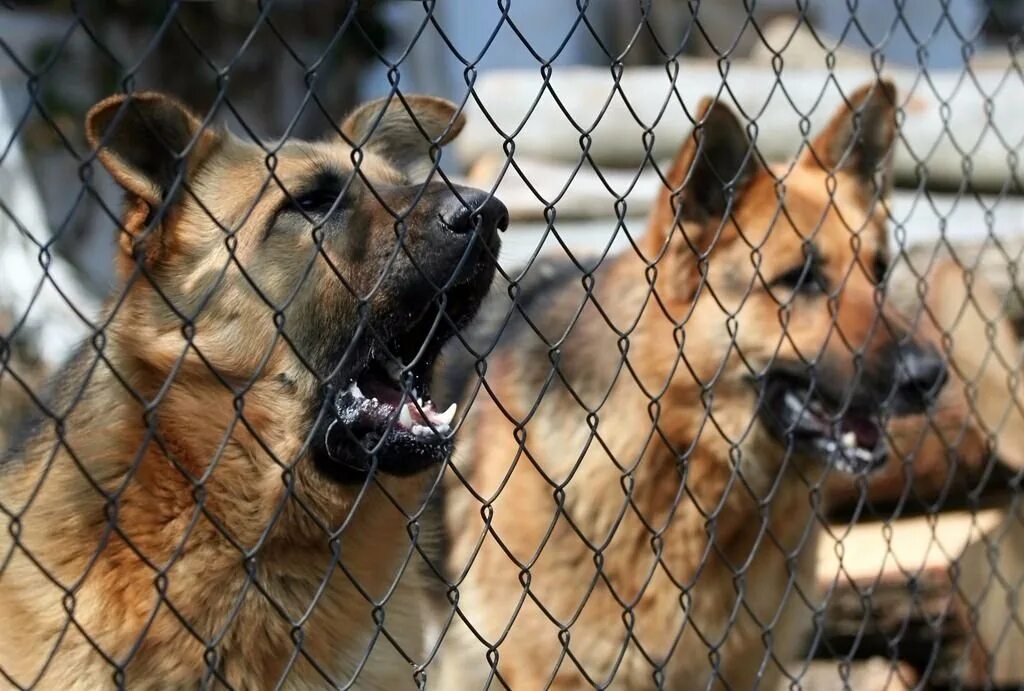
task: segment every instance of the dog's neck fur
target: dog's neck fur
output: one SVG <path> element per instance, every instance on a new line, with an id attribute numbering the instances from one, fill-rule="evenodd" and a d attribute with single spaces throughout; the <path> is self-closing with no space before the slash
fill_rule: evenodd
<path id="1" fill-rule="evenodd" d="M 244 422 L 236 417 L 235 393 L 208 378 L 189 376 L 192 359 L 177 373 L 147 371 L 153 364 L 132 357 L 124 339 L 147 337 L 143 328 L 114 319 L 101 358 L 93 347 L 85 347 L 59 377 L 59 392 L 53 412 L 63 423 L 45 425 L 12 463 L 21 467 L 3 480 L 2 505 L 20 515 L 19 545 L 61 583 L 73 589 L 75 618 L 110 658 L 127 666 L 129 685 L 134 673 L 163 679 L 171 686 L 194 684 L 204 668 L 202 641 L 218 641 L 219 672 L 235 686 L 262 685 L 282 674 L 294 647 L 290 622 L 302 622 L 303 649 L 340 683 L 360 662 L 337 659 L 335 650 L 365 649 L 370 633 L 370 602 L 353 587 L 350 577 L 366 588 L 390 568 L 397 576 L 409 544 L 405 511 L 414 511 L 418 500 L 416 483 L 379 481 L 391 499 L 373 483 L 358 502 L 359 487 L 341 487 L 319 477 L 301 454 L 307 423 L 273 377 L 258 378 L 242 397 Z M 0 576 L 0 618 L 11 633 L 35 632 L 25 640 L 54 640 L 67 621 L 60 594 L 19 552 Z M 59 654 L 46 679 L 59 686 L 65 680 L 106 684 L 114 670 L 75 629 L 61 645 L 77 662 Z M 22 651 L 0 634 L 0 666 L 24 679 L 38 670 L 46 650 Z M 404 618 L 418 614 L 403 586 L 392 596 Z M 314 683 L 319 675 L 301 658 L 292 676 Z M 196 599 L 197 576 L 214 599 Z M 65 548 L 54 552 L 52 531 L 59 531 Z M 11 548 L 8 531 L 2 530 L 0 552 Z M 331 584 L 317 595 L 324 578 Z M 248 430 L 261 429 L 260 440 Z M 159 383 L 146 391 L 143 382 Z"/>

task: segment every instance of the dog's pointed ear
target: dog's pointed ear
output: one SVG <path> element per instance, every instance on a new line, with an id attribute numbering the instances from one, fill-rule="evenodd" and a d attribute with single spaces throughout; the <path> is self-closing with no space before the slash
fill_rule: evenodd
<path id="1" fill-rule="evenodd" d="M 408 95 L 400 98 L 396 95 L 364 104 L 349 116 L 342 125 L 341 131 L 352 144 L 381 156 L 414 179 L 426 177 L 433 165 L 430 153 L 432 148 L 445 145 L 457 136 L 464 127 L 465 117 L 455 104 L 440 98 L 418 95 Z"/>
<path id="2" fill-rule="evenodd" d="M 896 132 L 896 88 L 890 80 L 881 80 L 876 83 L 867 84 L 857 89 L 837 111 L 828 124 L 815 138 L 801 157 L 801 164 L 825 169 L 830 172 L 850 172 L 862 186 L 869 197 L 879 190 L 886 195 L 892 183 L 892 153 Z"/>
<path id="3" fill-rule="evenodd" d="M 202 126 L 201 120 L 177 100 L 160 93 L 145 92 L 110 97 L 95 105 L 86 116 L 85 133 L 88 143 L 96 150 L 98 159 L 129 195 L 153 207 L 169 202 L 175 180 L 181 173 L 186 179 L 209 154 L 219 139 L 219 133 Z"/>
<path id="4" fill-rule="evenodd" d="M 126 192 L 126 202 L 121 222 L 124 232 L 119 237 L 123 262 L 119 265 L 124 275 L 137 260 L 149 264 L 157 260 L 166 244 L 162 231 L 168 216 L 155 227 L 150 227 L 153 210 L 163 206 L 168 212 L 180 197 L 181 184 L 176 184 L 179 178 L 186 182 L 217 146 L 223 135 L 204 127 L 198 117 L 173 98 L 159 93 L 144 92 L 126 95 L 115 95 L 96 104 L 86 115 L 85 135 L 99 160 Z"/>
<path id="5" fill-rule="evenodd" d="M 727 214 L 758 171 L 758 160 L 746 132 L 738 118 L 728 106 L 712 98 L 704 98 L 698 107 L 694 129 L 678 153 L 660 191 L 651 219 L 648 233 L 656 243 L 663 244 L 674 230 L 682 230 L 683 222 L 692 227 L 715 225 Z"/>

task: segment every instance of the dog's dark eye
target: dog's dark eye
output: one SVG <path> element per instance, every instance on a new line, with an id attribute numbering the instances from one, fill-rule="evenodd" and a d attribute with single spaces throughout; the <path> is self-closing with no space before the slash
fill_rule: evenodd
<path id="1" fill-rule="evenodd" d="M 804 294 L 818 294 L 824 290 L 824 281 L 819 268 L 814 264 L 805 264 L 794 267 L 777 277 L 771 282 L 771 286 L 786 288 Z"/>
<path id="2" fill-rule="evenodd" d="M 299 211 L 308 216 L 324 214 L 334 207 L 336 211 L 341 209 L 344 204 L 344 199 L 338 201 L 339 191 L 335 189 L 317 188 L 291 197 L 287 207 L 292 210 Z M 336 208 L 334 202 L 338 202 Z"/>
<path id="3" fill-rule="evenodd" d="M 876 284 L 881 285 L 885 280 L 889 271 L 889 263 L 888 258 L 883 252 L 877 252 L 874 257 L 872 271 L 873 269 L 873 277 Z"/>

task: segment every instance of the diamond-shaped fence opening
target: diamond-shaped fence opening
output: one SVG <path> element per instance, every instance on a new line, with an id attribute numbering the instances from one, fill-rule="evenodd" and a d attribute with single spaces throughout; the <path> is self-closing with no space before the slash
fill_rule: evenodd
<path id="1" fill-rule="evenodd" d="M 6 3 L 0 21 L 0 688 L 702 689 L 1019 688 L 1024 686 L 1024 559 L 1021 257 L 1024 75 L 1019 60 L 1024 4 L 1016 0 L 689 2 L 626 0 L 257 2 Z"/>

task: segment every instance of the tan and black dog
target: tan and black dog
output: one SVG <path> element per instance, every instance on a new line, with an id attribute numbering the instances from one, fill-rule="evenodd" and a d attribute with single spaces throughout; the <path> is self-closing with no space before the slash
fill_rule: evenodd
<path id="1" fill-rule="evenodd" d="M 646 233 L 631 248 L 591 272 L 569 262 L 536 265 L 518 286 L 501 288 L 475 325 L 469 348 L 453 348 L 446 385 L 471 399 L 445 495 L 454 614 L 442 654 L 442 689 L 500 688 L 747 689 L 772 688 L 804 644 L 818 606 L 812 587 L 823 472 L 863 473 L 887 457 L 881 412 L 921 413 L 945 380 L 945 365 L 934 348 L 912 337 L 903 323 L 880 306 L 888 259 L 885 203 L 896 124 L 893 85 L 883 82 L 860 89 L 791 165 L 771 169 L 760 162 L 740 122 L 725 105 L 707 101 L 670 172 Z"/>
<path id="2" fill-rule="evenodd" d="M 317 142 L 290 140 L 267 149 L 210 126 L 173 99 L 153 92 L 105 99 L 89 112 L 85 130 L 99 160 L 126 192 L 118 265 L 121 286 L 108 301 L 94 336 L 60 375 L 44 420 L 9 453 L 0 472 L 0 684 L 47 689 L 154 688 L 411 688 L 422 651 L 422 573 L 408 563 L 414 552 L 414 515 L 449 448 L 452 409 L 435 408 L 425 387 L 432 364 L 444 341 L 472 317 L 491 282 L 498 231 L 508 224 L 502 203 L 477 190 L 449 186 L 432 170 L 437 148 L 457 135 L 464 121 L 453 104 L 424 96 L 367 103 L 344 122 L 339 135 Z"/>

